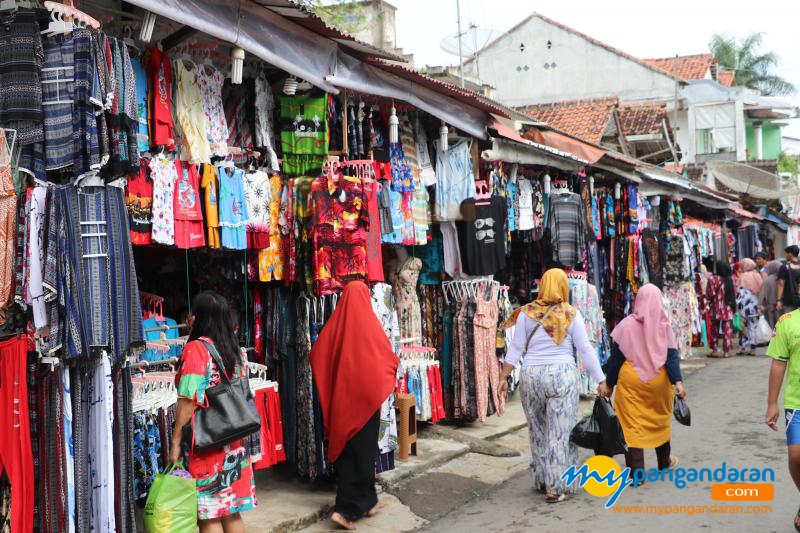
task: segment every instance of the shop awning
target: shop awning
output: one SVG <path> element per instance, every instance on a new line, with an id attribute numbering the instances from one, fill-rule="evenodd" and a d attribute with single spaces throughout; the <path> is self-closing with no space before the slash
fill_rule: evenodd
<path id="1" fill-rule="evenodd" d="M 489 161 L 500 161 L 513 164 L 538 165 L 553 167 L 566 171 L 575 171 L 587 162 L 570 153 L 560 151 L 545 145 L 537 144 L 522 137 L 512 128 L 493 118 L 489 130 L 496 132 L 499 138 L 492 138 L 493 145 L 491 149 L 481 152 L 482 159 Z"/>
<path id="2" fill-rule="evenodd" d="M 530 128 L 524 132 L 523 137 L 538 144 L 546 145 L 561 151 L 571 153 L 593 165 L 605 155 L 606 150 L 556 131 L 537 128 Z"/>
<path id="3" fill-rule="evenodd" d="M 415 73 L 402 76 L 366 63 L 355 56 L 369 52 L 370 56 L 390 57 L 375 49 L 371 51 L 356 40 L 349 41 L 343 32 L 338 40 L 317 33 L 292 21 L 269 8 L 249 0 L 230 2 L 218 0 L 130 0 L 129 3 L 196 29 L 213 37 L 236 45 L 270 64 L 334 94 L 341 88 L 406 102 L 475 137 L 485 139 L 489 113 L 466 101 L 467 96 L 461 95 L 463 101 L 457 100 L 459 94 L 443 84 L 435 90 L 428 86 L 412 81 L 421 74 Z M 280 9 L 291 9 L 291 5 L 281 5 Z"/>
<path id="4" fill-rule="evenodd" d="M 677 195 L 695 202 L 705 207 L 713 209 L 729 209 L 733 204 L 725 198 L 708 191 L 701 189 L 689 180 L 677 174 L 653 166 L 648 165 L 639 167 L 636 171 L 645 178 L 645 182 L 640 186 L 640 192 L 646 196 L 661 195 Z"/>
<path id="5" fill-rule="evenodd" d="M 740 217 L 758 221 L 762 221 L 765 220 L 765 217 L 751 212 L 744 209 L 736 205 L 732 204 L 727 208 L 727 210 Z"/>

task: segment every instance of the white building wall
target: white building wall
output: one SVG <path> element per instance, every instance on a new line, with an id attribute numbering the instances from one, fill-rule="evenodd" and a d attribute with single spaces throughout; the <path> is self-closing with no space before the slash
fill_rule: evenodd
<path id="1" fill-rule="evenodd" d="M 511 106 L 575 99 L 616 96 L 623 102 L 670 99 L 674 96 L 675 87 L 673 78 L 590 42 L 580 36 L 533 16 L 516 29 L 502 36 L 478 55 L 477 59 L 466 64 L 465 69 L 469 75 L 491 85 L 496 87 L 495 97 L 500 101 Z"/>

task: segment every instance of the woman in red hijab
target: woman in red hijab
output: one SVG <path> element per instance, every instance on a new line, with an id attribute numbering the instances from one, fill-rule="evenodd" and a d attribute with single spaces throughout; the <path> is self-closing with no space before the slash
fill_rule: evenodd
<path id="1" fill-rule="evenodd" d="M 394 389 L 399 360 L 372 308 L 369 289 L 363 282 L 350 282 L 346 286 L 335 310 L 325 325 L 311 351 L 310 360 L 323 415 L 325 435 L 328 441 L 327 458 L 334 465 L 337 477 L 337 496 L 332 521 L 347 529 L 355 529 L 353 522 L 375 511 L 379 505 L 375 486 L 375 459 L 377 452 L 381 405 Z"/>

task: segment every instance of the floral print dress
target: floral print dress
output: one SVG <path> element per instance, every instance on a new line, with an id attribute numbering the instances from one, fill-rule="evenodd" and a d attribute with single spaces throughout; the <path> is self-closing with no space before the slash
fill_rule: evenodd
<path id="1" fill-rule="evenodd" d="M 174 162 L 166 159 L 152 158 L 150 162 L 151 178 L 153 182 L 152 225 L 152 240 L 157 243 L 168 245 L 174 245 L 174 232 L 175 228 L 173 203 L 174 199 L 174 185 L 178 178 L 177 170 Z"/>
<path id="2" fill-rule="evenodd" d="M 417 342 L 421 342 L 422 332 L 422 322 L 419 298 L 416 290 L 419 274 L 422 268 L 422 261 L 417 258 L 408 258 L 404 264 L 399 268 L 396 274 L 393 287 L 396 303 L 396 309 L 399 316 L 401 339 L 416 338 Z"/>
<path id="3" fill-rule="evenodd" d="M 189 451 L 188 470 L 197 481 L 198 507 L 198 520 L 204 520 L 221 518 L 255 508 L 257 501 L 253 473 L 250 457 L 240 439 L 218 449 L 201 452 Z M 208 407 L 206 391 L 222 382 L 219 371 L 204 342 L 213 347 L 214 343 L 209 339 L 204 338 L 186 344 L 181 357 L 179 370 L 175 377 L 179 397 L 190 400 L 200 409 Z M 231 378 L 246 375 L 246 358 L 242 353 L 242 364 L 236 366 Z"/>
<path id="4" fill-rule="evenodd" d="M 196 72 L 196 79 L 202 100 L 202 107 L 206 120 L 206 131 L 209 144 L 213 155 L 223 157 L 228 154 L 227 140 L 229 136 L 229 131 L 224 111 L 222 99 L 222 88 L 224 81 L 224 75 L 217 70 L 205 65 L 198 65 Z"/>

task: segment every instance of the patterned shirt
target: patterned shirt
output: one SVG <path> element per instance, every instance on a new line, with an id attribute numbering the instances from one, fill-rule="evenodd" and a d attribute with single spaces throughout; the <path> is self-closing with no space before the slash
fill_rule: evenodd
<path id="1" fill-rule="evenodd" d="M 312 228 L 314 247 L 314 272 L 315 290 L 318 295 L 331 294 L 342 289 L 347 282 L 355 280 L 367 282 L 367 262 L 366 239 L 369 222 L 367 203 L 361 180 L 350 177 L 339 177 L 338 183 L 323 176 L 314 180 L 311 187 L 310 205 L 313 211 Z"/>

